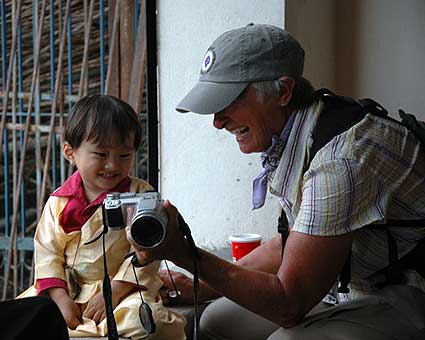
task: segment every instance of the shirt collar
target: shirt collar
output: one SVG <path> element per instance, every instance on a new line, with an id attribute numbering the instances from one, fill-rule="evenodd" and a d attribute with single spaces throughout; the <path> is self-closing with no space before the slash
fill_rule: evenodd
<path id="1" fill-rule="evenodd" d="M 296 112 L 294 122 L 286 146 L 274 175 L 270 188 L 271 193 L 285 199 L 291 207 L 297 199 L 303 176 L 305 162 L 308 157 L 308 151 L 312 141 L 312 132 L 322 109 L 323 103 L 319 100 L 309 106 Z"/>
<path id="2" fill-rule="evenodd" d="M 104 199 L 108 193 L 113 192 L 125 192 L 130 190 L 131 178 L 127 177 L 117 184 L 117 186 L 108 191 L 102 193 L 93 201 L 89 204 L 85 195 L 82 183 L 81 175 L 77 169 L 62 185 L 51 194 L 52 196 L 65 197 L 72 197 L 78 199 L 86 205 L 90 205 L 90 206 L 102 204 Z"/>

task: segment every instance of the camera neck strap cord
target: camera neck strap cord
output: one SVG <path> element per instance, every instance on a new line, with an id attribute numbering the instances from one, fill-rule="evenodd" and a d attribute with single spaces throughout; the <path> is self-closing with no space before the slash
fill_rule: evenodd
<path id="1" fill-rule="evenodd" d="M 108 334 L 108 340 L 119 340 L 119 338 L 115 318 L 113 312 L 114 308 L 112 302 L 112 289 L 110 279 L 108 274 L 106 254 L 105 249 L 105 231 L 102 235 L 103 257 L 104 270 L 103 291 L 103 295 L 105 304 L 107 324 Z M 135 253 L 131 261 L 132 267 L 140 297 L 141 301 L 141 304 L 139 308 L 139 317 L 142 324 L 148 334 L 154 333 L 156 329 L 156 325 L 154 321 L 152 311 L 150 307 L 144 300 L 142 295 L 135 268 L 136 267 L 135 263 L 137 260 Z"/>
<path id="2" fill-rule="evenodd" d="M 110 279 L 108 274 L 106 253 L 105 246 L 105 236 L 108 232 L 108 228 L 104 222 L 104 227 L 101 233 L 97 237 L 83 244 L 86 245 L 93 243 L 102 237 L 103 264 L 104 266 L 104 275 L 102 291 L 104 299 L 105 304 L 107 324 L 108 334 L 108 340 L 119 340 L 117 328 L 113 312 L 112 295 L 112 291 Z M 102 213 L 103 221 L 105 221 L 105 207 L 106 206 L 102 205 Z"/>
<path id="3" fill-rule="evenodd" d="M 104 299 L 105 303 L 107 323 L 108 333 L 108 340 L 119 340 L 115 319 L 113 314 L 112 295 L 112 291 L 110 279 L 108 273 L 107 266 L 107 262 L 105 248 L 105 233 L 102 234 L 103 257 L 104 269 L 103 292 Z"/>
<path id="4" fill-rule="evenodd" d="M 198 337 L 199 327 L 199 275 L 198 261 L 200 257 L 198 250 L 192 236 L 191 231 L 188 225 L 180 214 L 178 214 L 178 221 L 180 230 L 188 242 L 193 260 L 193 279 L 194 301 L 194 329 L 193 340 L 197 340 Z"/>
<path id="5" fill-rule="evenodd" d="M 194 329 L 193 340 L 197 340 L 199 331 L 199 274 L 198 261 L 200 256 L 188 225 L 180 214 L 178 214 L 178 221 L 180 230 L 188 242 L 193 258 L 193 278 L 194 300 Z M 113 312 L 112 295 L 112 291 L 110 279 L 108 273 L 105 246 L 105 236 L 109 228 L 105 227 L 102 233 L 97 237 L 95 239 L 88 242 L 86 244 L 92 243 L 101 237 L 102 235 L 104 273 L 103 288 L 103 294 L 105 303 L 108 334 L 108 340 L 119 340 L 116 323 Z M 138 262 L 134 252 L 127 255 L 128 256 L 133 255 L 132 261 L 133 271 L 136 279 L 136 283 L 138 288 L 142 303 L 139 309 L 139 315 L 143 325 L 150 334 L 155 332 L 156 328 L 151 309 L 144 301 L 140 289 L 135 270 L 136 264 Z M 103 207 L 103 215 L 104 213 L 104 205 Z"/>

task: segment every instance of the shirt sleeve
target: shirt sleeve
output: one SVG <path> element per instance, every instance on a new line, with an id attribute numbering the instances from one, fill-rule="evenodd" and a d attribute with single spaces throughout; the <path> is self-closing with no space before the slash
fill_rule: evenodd
<path id="1" fill-rule="evenodd" d="M 383 221 L 390 201 L 390 194 L 383 189 L 383 185 L 375 175 L 367 172 L 366 167 L 356 160 L 344 159 L 335 159 L 323 162 L 315 167 L 308 170 L 304 176 L 300 208 L 293 225 L 292 230 L 318 236 L 334 236 L 348 233 L 375 222 Z"/>
<path id="2" fill-rule="evenodd" d="M 38 288 L 38 279 L 55 278 L 66 281 L 64 268 L 65 264 L 64 251 L 66 244 L 66 238 L 64 233 L 58 223 L 60 209 L 56 203 L 58 202 L 58 197 L 50 197 L 47 202 L 44 208 L 34 237 L 35 259 L 35 271 L 36 287 Z"/>

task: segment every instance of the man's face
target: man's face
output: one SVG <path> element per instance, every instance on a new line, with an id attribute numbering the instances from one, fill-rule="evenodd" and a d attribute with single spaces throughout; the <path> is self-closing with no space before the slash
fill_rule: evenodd
<path id="1" fill-rule="evenodd" d="M 256 91 L 253 87 L 249 86 L 231 105 L 224 110 L 215 114 L 213 122 L 214 127 L 218 129 L 225 129 L 231 133 L 234 134 L 239 145 L 240 150 L 244 153 L 263 152 L 271 145 L 273 135 L 279 135 L 286 121 L 286 115 L 282 113 L 282 108 L 279 101 L 279 97 L 270 97 L 263 101 L 258 97 Z"/>

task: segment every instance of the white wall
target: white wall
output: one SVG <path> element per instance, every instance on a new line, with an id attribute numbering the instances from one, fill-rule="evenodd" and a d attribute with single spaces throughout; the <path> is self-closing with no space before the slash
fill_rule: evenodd
<path id="1" fill-rule="evenodd" d="M 211 1 L 177 0 L 159 0 L 158 6 L 159 103 L 160 111 L 160 190 L 163 196 L 176 205 L 190 226 L 196 243 L 201 246 L 211 248 L 228 246 L 227 238 L 230 234 L 242 231 L 257 231 L 267 238 L 275 233 L 278 214 L 278 202 L 268 199 L 264 207 L 256 211 L 251 210 L 252 180 L 261 170 L 258 154 L 246 155 L 241 153 L 233 136 L 226 132 L 216 130 L 212 125 L 212 115 L 182 114 L 175 111 L 177 103 L 197 81 L 201 62 L 205 52 L 214 39 L 224 31 L 251 23 L 269 23 L 283 28 L 284 20 L 284 0 L 217 0 Z"/>

